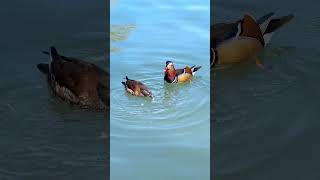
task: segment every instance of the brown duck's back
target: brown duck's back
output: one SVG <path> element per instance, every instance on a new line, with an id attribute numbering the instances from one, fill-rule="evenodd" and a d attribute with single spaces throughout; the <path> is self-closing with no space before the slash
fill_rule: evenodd
<path id="1" fill-rule="evenodd" d="M 66 101 L 79 106 L 83 108 L 95 110 L 104 110 L 109 108 L 109 98 L 110 100 L 109 91 L 110 93 L 109 84 L 109 73 L 105 71 L 97 66 L 91 63 L 80 60 L 76 58 L 68 57 L 59 55 L 57 51 L 54 47 L 50 47 L 50 52 L 43 51 L 44 54 L 51 56 L 51 61 L 50 65 L 41 63 L 37 65 L 38 69 L 42 72 L 47 75 L 47 79 L 51 88 L 57 97 L 59 97 Z"/>
<path id="2" fill-rule="evenodd" d="M 136 81 L 132 80 L 127 80 L 126 83 L 127 87 L 132 90 L 135 91 L 139 91 L 140 89 L 138 84 L 140 84 Z"/>
<path id="3" fill-rule="evenodd" d="M 150 90 L 149 90 L 147 86 L 140 82 L 135 80 L 129 79 L 127 79 L 126 82 L 123 82 L 126 87 L 127 92 L 128 92 L 136 96 L 146 96 L 150 94 L 152 97 L 152 94 Z"/>
<path id="4" fill-rule="evenodd" d="M 106 73 L 95 65 L 90 63 L 75 59 L 76 58 L 68 59 L 69 60 L 62 59 L 62 61 L 52 61 L 53 72 L 52 72 L 55 76 L 57 82 L 62 85 L 65 86 L 77 95 L 84 95 L 95 96 L 97 92 L 97 85 L 98 83 L 102 84 L 107 81 L 103 81 L 104 77 L 102 76 L 107 76 L 107 73 Z"/>

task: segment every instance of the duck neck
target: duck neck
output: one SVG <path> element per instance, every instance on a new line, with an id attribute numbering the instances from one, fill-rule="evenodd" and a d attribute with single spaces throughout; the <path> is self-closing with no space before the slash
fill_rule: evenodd
<path id="1" fill-rule="evenodd" d="M 172 70 L 168 70 L 166 74 L 166 77 L 164 77 L 168 80 L 167 81 L 171 83 L 175 81 L 176 77 L 176 70 L 174 69 L 170 69 Z"/>

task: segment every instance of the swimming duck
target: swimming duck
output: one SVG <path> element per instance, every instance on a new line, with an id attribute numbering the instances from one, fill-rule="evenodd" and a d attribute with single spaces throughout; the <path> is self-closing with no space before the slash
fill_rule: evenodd
<path id="1" fill-rule="evenodd" d="M 145 97 L 149 97 L 153 98 L 152 92 L 150 91 L 148 87 L 141 82 L 134 80 L 130 79 L 126 76 L 124 81 L 122 83 L 124 86 L 126 91 L 131 94 L 135 96 Z"/>
<path id="2" fill-rule="evenodd" d="M 193 67 L 186 66 L 185 68 L 181 69 L 175 69 L 174 65 L 172 61 L 166 61 L 166 66 L 164 70 L 165 75 L 164 76 L 164 80 L 169 83 L 180 83 L 188 81 L 192 82 L 191 81 L 192 77 L 195 75 L 196 71 L 198 71 L 201 67 L 202 66 L 195 67 L 197 66 L 191 66 Z"/>
<path id="3" fill-rule="evenodd" d="M 257 57 L 257 56 L 269 42 L 274 32 L 287 23 L 292 20 L 294 16 L 290 15 L 284 16 L 280 18 L 274 18 L 274 13 L 270 13 L 261 17 L 256 21 L 252 16 L 246 15 L 240 20 L 233 23 L 219 23 L 211 26 L 210 36 L 211 60 L 211 65 L 214 66 L 218 64 L 238 63 L 251 58 L 255 58 L 258 66 L 263 68 L 263 64 Z"/>
<path id="4" fill-rule="evenodd" d="M 52 90 L 56 96 L 69 103 L 75 105 L 79 106 L 80 108 L 96 110 L 105 110 L 109 108 L 109 73 L 108 73 L 97 66 L 91 63 L 86 62 L 75 58 L 59 55 L 55 47 L 50 47 L 50 52 L 44 51 L 44 53 L 49 55 L 51 62 L 47 63 L 41 63 L 36 66 L 42 73 L 46 74 L 49 86 Z"/>

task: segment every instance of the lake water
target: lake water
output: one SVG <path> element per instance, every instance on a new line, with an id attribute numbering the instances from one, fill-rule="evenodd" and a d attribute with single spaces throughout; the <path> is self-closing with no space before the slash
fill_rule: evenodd
<path id="1" fill-rule="evenodd" d="M 215 71 L 213 75 L 212 104 L 212 115 L 214 119 L 211 124 L 213 132 L 212 138 L 213 162 L 212 170 L 214 174 L 214 179 L 233 180 L 240 180 L 257 179 L 261 180 L 278 179 L 288 179 L 295 180 L 306 179 L 311 180 L 320 178 L 318 171 L 319 156 L 320 146 L 318 142 L 320 121 L 319 103 L 320 95 L 319 75 L 320 57 L 319 40 L 320 25 L 319 2 L 309 0 L 305 1 L 279 1 L 273 0 L 265 1 L 261 0 L 255 1 L 215 0 L 212 8 L 213 16 L 210 23 L 233 21 L 243 16 L 247 12 L 257 17 L 273 11 L 280 16 L 292 13 L 296 16 L 294 20 L 279 30 L 274 36 L 271 43 L 261 56 L 267 67 L 272 69 L 272 73 L 268 73 L 256 67 L 254 62 L 248 62 L 226 68 L 222 70 Z"/>
<path id="2" fill-rule="evenodd" d="M 104 15 L 107 9 L 104 1 L 86 1 L 82 0 L 62 1 L 37 0 L 32 2 L 12 1 L 3 3 L 0 9 L 0 19 L 3 25 L 0 30 L 1 38 L 0 47 L 1 64 L 0 69 L 0 125 L 1 129 L 0 138 L 1 142 L 0 149 L 0 179 L 30 179 L 34 180 L 53 179 L 106 179 L 107 173 L 107 137 L 108 114 L 85 112 L 69 106 L 54 98 L 47 87 L 44 75 L 37 70 L 36 64 L 42 62 L 48 62 L 48 56 L 42 54 L 41 50 L 48 50 L 48 46 L 55 45 L 63 54 L 85 59 L 102 67 L 107 67 L 105 56 L 106 52 L 107 22 Z"/>
<path id="3" fill-rule="evenodd" d="M 168 1 L 138 1 L 120 0 L 111 2 L 111 59 L 110 63 L 111 79 L 111 117 L 110 121 L 111 141 L 111 179 L 167 180 L 210 179 L 210 143 L 210 104 L 209 37 L 209 18 L 210 12 L 209 1 L 184 1 L 180 0 Z M 192 84 L 173 85 L 164 83 L 163 76 L 163 70 L 167 59 L 173 60 L 178 68 L 195 64 L 203 66 L 194 78 Z M 121 82 L 125 76 L 141 81 L 150 87 L 154 94 L 154 100 L 143 98 L 134 97 L 126 93 Z"/>

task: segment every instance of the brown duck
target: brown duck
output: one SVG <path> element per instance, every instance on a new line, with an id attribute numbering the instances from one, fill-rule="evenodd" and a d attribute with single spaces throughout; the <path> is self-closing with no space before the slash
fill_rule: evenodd
<path id="1" fill-rule="evenodd" d="M 182 83 L 188 81 L 190 81 L 191 83 L 192 78 L 195 74 L 201 67 L 202 66 L 195 67 L 197 66 L 191 66 L 193 67 L 186 66 L 185 68 L 181 69 L 175 69 L 174 65 L 172 61 L 166 61 L 166 66 L 164 70 L 165 75 L 164 76 L 164 80 L 169 83 Z"/>
<path id="2" fill-rule="evenodd" d="M 153 98 L 152 92 L 151 92 L 147 86 L 140 82 L 135 80 L 130 79 L 126 76 L 124 81 L 122 83 L 124 86 L 126 91 L 131 94 L 135 96 L 145 97 L 149 97 Z"/>
<path id="3" fill-rule="evenodd" d="M 41 63 L 37 65 L 38 69 L 43 73 L 47 75 L 47 78 L 49 86 L 52 90 L 55 95 L 65 101 L 71 104 L 79 106 L 80 108 L 96 110 L 105 110 L 109 108 L 109 73 L 108 73 L 97 66 L 91 63 L 86 62 L 75 58 L 59 55 L 55 47 L 51 47 L 49 52 L 44 51 L 44 53 L 49 55 L 51 61 L 49 64 Z"/>

